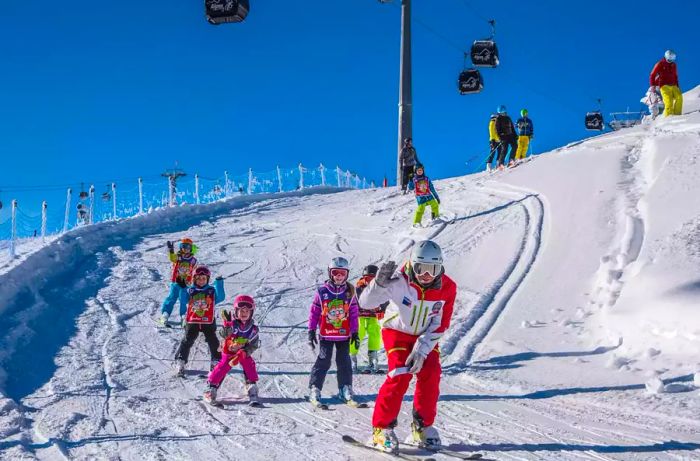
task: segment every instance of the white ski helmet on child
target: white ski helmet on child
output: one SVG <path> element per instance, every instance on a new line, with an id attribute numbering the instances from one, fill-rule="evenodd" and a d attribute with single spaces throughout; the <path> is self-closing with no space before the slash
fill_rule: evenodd
<path id="1" fill-rule="evenodd" d="M 436 277 L 442 273 L 443 258 L 440 246 L 436 243 L 430 240 L 423 240 L 415 243 L 410 256 L 410 264 L 414 274 L 420 274 L 427 272 Z"/>
<path id="2" fill-rule="evenodd" d="M 331 260 L 328 266 L 328 276 L 329 280 L 333 280 L 332 271 L 334 269 L 344 269 L 349 274 L 349 263 L 347 259 L 343 257 L 336 257 Z"/>
<path id="3" fill-rule="evenodd" d="M 665 59 L 669 62 L 674 62 L 676 59 L 676 53 L 672 50 L 668 49 L 670 50 L 666 50 L 664 55 Z"/>

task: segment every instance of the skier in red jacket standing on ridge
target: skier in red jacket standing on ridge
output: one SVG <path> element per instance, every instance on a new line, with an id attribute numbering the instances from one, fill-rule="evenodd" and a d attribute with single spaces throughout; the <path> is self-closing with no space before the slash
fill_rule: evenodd
<path id="1" fill-rule="evenodd" d="M 438 341 L 449 327 L 453 311 L 457 289 L 455 282 L 444 274 L 443 261 L 441 248 L 434 241 L 426 240 L 415 243 L 409 261 L 397 272 L 394 261 L 388 261 L 382 265 L 377 276 L 360 294 L 360 305 L 378 305 L 389 300 L 383 324 L 382 336 L 388 359 L 388 375 L 377 396 L 372 420 L 373 428 L 373 446 L 397 454 L 399 447 L 398 439 L 394 431 L 404 396 L 414 375 L 417 379 L 413 404 L 412 439 L 418 446 L 429 449 L 439 449 L 441 445 L 439 433 L 433 425 L 437 412 L 441 371 L 438 347 Z"/>
<path id="2" fill-rule="evenodd" d="M 664 58 L 657 62 L 650 74 L 650 87 L 654 89 L 659 88 L 665 105 L 664 116 L 675 115 L 682 115 L 683 96 L 679 87 L 676 62 L 676 53 L 672 50 L 667 50 L 664 55 Z"/>

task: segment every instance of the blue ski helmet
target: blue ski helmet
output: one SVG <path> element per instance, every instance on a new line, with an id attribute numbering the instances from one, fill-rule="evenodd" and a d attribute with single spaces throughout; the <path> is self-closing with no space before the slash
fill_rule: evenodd
<path id="1" fill-rule="evenodd" d="M 502 113 L 506 113 L 506 107 L 503 105 L 499 105 L 497 109 L 497 113 L 501 114 Z"/>
<path id="2" fill-rule="evenodd" d="M 520 111 L 520 115 L 523 117 L 526 117 L 528 115 L 528 111 L 527 109 L 523 109 Z"/>

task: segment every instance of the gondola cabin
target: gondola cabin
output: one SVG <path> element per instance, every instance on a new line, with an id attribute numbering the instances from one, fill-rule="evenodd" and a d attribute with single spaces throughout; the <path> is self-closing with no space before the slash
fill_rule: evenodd
<path id="1" fill-rule="evenodd" d="M 461 72 L 458 79 L 458 90 L 461 95 L 473 94 L 481 92 L 484 86 L 482 77 L 478 69 L 471 68 L 473 69 L 467 69 Z"/>
<path id="2" fill-rule="evenodd" d="M 205 8 L 207 21 L 211 24 L 218 25 L 225 23 L 236 23 L 244 21 L 249 11 L 249 0 L 205 0 Z"/>
<path id="3" fill-rule="evenodd" d="M 497 67 L 499 63 L 498 49 L 495 41 L 489 39 L 487 40 L 475 40 L 471 48 L 471 58 L 472 62 L 475 67 Z"/>
<path id="4" fill-rule="evenodd" d="M 604 122 L 603 118 L 602 113 L 598 111 L 588 112 L 585 117 L 585 126 L 587 130 L 598 131 L 604 131 Z"/>

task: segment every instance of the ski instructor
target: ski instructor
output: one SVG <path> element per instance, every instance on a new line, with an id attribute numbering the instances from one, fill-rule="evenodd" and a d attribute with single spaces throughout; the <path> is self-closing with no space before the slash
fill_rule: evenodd
<path id="1" fill-rule="evenodd" d="M 434 241 L 426 240 L 415 243 L 409 259 L 398 271 L 395 261 L 384 262 L 375 278 L 360 295 L 360 305 L 378 305 L 389 301 L 381 334 L 388 359 L 388 375 L 377 396 L 372 421 L 374 446 L 389 452 L 398 453 L 399 445 L 394 429 L 404 396 L 414 375 L 417 379 L 413 402 L 412 440 L 420 446 L 429 449 L 440 449 L 441 443 L 438 432 L 433 425 L 437 412 L 441 371 L 438 347 L 438 341 L 450 325 L 457 289 L 455 282 L 444 273 L 442 251 Z"/>

